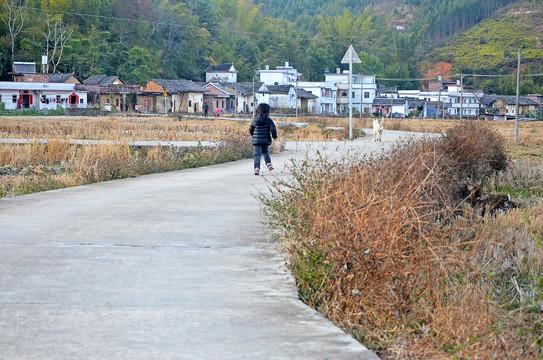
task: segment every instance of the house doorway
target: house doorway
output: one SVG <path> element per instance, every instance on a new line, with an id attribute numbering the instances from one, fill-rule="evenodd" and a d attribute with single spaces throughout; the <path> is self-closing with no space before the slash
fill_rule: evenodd
<path id="1" fill-rule="evenodd" d="M 22 102 L 21 104 L 22 108 L 29 108 L 32 103 L 31 99 L 31 95 L 27 94 L 23 94 L 22 97 Z"/>
<path id="2" fill-rule="evenodd" d="M 78 104 L 78 96 L 75 94 L 71 94 L 69 97 L 69 105 L 72 105 L 73 106 Z"/>

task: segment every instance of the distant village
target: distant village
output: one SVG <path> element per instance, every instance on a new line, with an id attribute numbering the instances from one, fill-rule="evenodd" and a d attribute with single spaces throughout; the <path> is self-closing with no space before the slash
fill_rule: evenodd
<path id="1" fill-rule="evenodd" d="M 411 117 L 460 118 L 483 118 L 489 120 L 507 120 L 516 118 L 516 96 L 486 95 L 483 91 L 466 89 L 458 82 L 438 81 L 425 83 L 426 90 L 401 90 L 380 85 L 374 75 L 352 75 L 352 86 L 349 92 L 349 72 L 338 69 L 323 74 L 323 81 L 313 82 L 302 81 L 302 74 L 287 62 L 273 70 L 269 66 L 255 74 L 252 82 L 237 82 L 237 71 L 232 63 L 208 66 L 205 82 L 195 82 L 188 80 L 153 79 L 143 86 L 127 83 L 117 76 L 95 75 L 83 80 L 74 74 L 46 74 L 37 72 L 35 62 L 15 62 L 13 66 L 13 82 L 0 82 L 0 107 L 9 110 L 26 109 L 49 110 L 61 108 L 74 113 L 85 113 L 85 109 L 96 109 L 100 111 L 135 112 L 147 114 L 203 114 L 206 103 L 209 115 L 215 115 L 218 109 L 221 114 L 251 114 L 259 103 L 268 103 L 275 112 L 311 115 L 340 116 L 348 114 L 350 99 L 354 112 L 368 115 L 401 118 Z M 520 96 L 519 105 L 519 117 L 526 117 L 541 110 L 543 95 Z"/>

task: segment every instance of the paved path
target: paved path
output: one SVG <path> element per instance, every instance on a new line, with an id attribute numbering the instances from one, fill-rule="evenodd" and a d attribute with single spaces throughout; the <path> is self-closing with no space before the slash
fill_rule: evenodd
<path id="1" fill-rule="evenodd" d="M 290 158 L 300 156 L 308 146 L 321 147 L 317 144 L 289 145 L 289 151 L 273 157 L 277 168 L 273 176 L 267 173 L 262 177 L 252 176 L 252 162 L 248 160 L 197 169 L 152 175 L 4 199 L 0 201 L 0 359 L 333 359 L 373 359 L 377 357 L 298 299 L 293 279 L 284 265 L 279 246 L 259 214 L 259 205 L 252 195 L 267 189 L 266 180 L 287 175 L 283 168 Z M 399 134 L 385 131 L 383 144 L 376 144 L 369 137 L 350 143 L 328 143 L 327 148 L 333 153 L 351 146 L 362 152 L 389 145 Z"/>

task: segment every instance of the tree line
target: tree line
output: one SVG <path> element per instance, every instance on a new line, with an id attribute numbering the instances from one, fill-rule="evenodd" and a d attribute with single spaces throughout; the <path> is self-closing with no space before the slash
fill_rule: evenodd
<path id="1" fill-rule="evenodd" d="M 274 67 L 288 61 L 304 74 L 305 79 L 314 81 L 321 80 L 324 72 L 340 66 L 340 62 L 349 44 L 354 45 L 362 60 L 362 65 L 356 65 L 354 71 L 390 78 L 420 78 L 420 64 L 428 54 L 429 40 L 440 41 L 490 15 L 514 0 L 491 0 L 482 5 L 476 0 L 389 0 L 382 1 L 364 0 L 340 0 L 325 2 L 314 0 L 168 0 L 1 0 L 0 21 L 0 78 L 9 81 L 13 61 L 40 61 L 42 55 L 48 54 L 48 72 L 72 72 L 83 78 L 96 74 L 117 75 L 129 82 L 142 84 L 153 78 L 161 78 L 202 80 L 206 68 L 211 64 L 233 62 L 239 72 L 238 81 L 251 81 L 257 70 L 267 65 Z M 397 81 L 390 84 L 401 88 L 418 87 L 417 81 Z M 405 25 L 404 30 L 397 30 L 395 24 Z M 451 15 L 454 25 L 445 21 Z"/>

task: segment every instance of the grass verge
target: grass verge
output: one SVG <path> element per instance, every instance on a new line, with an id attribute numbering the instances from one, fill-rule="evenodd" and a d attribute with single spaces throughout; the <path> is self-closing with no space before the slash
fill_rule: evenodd
<path id="1" fill-rule="evenodd" d="M 176 148 L 167 149 L 159 147 L 151 149 L 132 149 L 127 144 L 121 145 L 104 144 L 93 146 L 71 146 L 68 141 L 52 140 L 46 145 L 40 145 L 36 142 L 24 146 L 14 145 L 0 145 L 0 197 L 11 196 L 61 188 L 155 173 L 210 165 L 252 157 L 252 144 L 244 137 L 232 135 L 212 147 Z"/>

